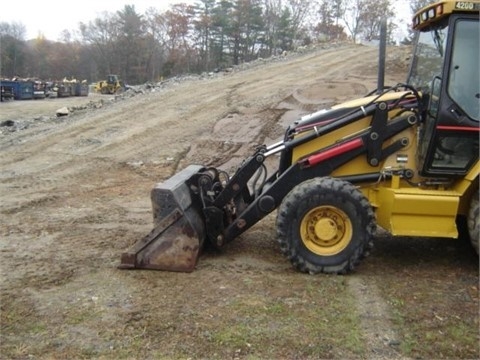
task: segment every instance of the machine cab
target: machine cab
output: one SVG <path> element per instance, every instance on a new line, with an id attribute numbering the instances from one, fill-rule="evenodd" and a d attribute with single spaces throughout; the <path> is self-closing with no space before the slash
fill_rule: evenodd
<path id="1" fill-rule="evenodd" d="M 115 84 L 118 82 L 118 78 L 117 75 L 108 75 L 107 78 L 107 83 L 110 84 Z"/>
<path id="2" fill-rule="evenodd" d="M 408 83 L 422 92 L 425 107 L 423 123 L 420 131 L 418 152 L 419 170 L 421 175 L 435 177 L 462 176 L 478 161 L 479 147 L 480 96 L 479 85 L 480 81 L 479 66 L 479 17 L 480 1 L 440 1 L 416 14 L 414 18 L 414 27 L 417 31 L 415 51 L 409 75 Z"/>

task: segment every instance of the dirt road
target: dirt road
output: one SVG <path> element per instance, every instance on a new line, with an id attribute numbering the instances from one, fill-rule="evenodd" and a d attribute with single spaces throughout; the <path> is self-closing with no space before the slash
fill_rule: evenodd
<path id="1" fill-rule="evenodd" d="M 0 352 L 5 358 L 72 359 L 77 358 L 128 359 L 185 358 L 424 358 L 437 357 L 478 358 L 478 259 L 464 243 L 441 240 L 393 239 L 379 235 L 374 253 L 350 276 L 309 276 L 295 272 L 279 251 L 275 238 L 274 215 L 268 217 L 219 253 L 204 253 L 194 274 L 117 270 L 120 254 L 152 229 L 149 193 L 155 182 L 162 181 L 191 162 L 231 169 L 242 161 L 257 144 L 271 143 L 281 137 L 287 125 L 299 116 L 366 93 L 376 87 L 376 48 L 363 46 L 339 46 L 260 63 L 243 70 L 195 80 L 173 83 L 156 91 L 124 99 L 105 97 L 100 105 L 99 95 L 80 98 L 4 103 L 0 104 L 0 123 L 9 120 L 21 125 L 15 132 L 7 126 L 0 127 L 0 165 L 1 343 Z M 389 49 L 386 83 L 391 85 L 405 80 L 407 49 Z M 50 118 L 59 107 L 84 105 L 67 117 Z"/>

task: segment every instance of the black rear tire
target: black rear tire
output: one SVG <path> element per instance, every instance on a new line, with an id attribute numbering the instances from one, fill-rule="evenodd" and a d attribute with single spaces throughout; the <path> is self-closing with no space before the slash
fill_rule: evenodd
<path id="1" fill-rule="evenodd" d="M 277 219 L 277 233 L 282 253 L 291 261 L 294 267 L 300 271 L 313 274 L 326 273 L 344 274 L 352 271 L 373 245 L 372 241 L 376 226 L 373 211 L 368 201 L 360 191 L 350 183 L 342 180 L 327 177 L 308 180 L 296 186 L 283 200 L 278 210 Z"/>
<path id="2" fill-rule="evenodd" d="M 477 254 L 479 254 L 479 239 L 480 233 L 479 235 L 480 230 L 479 217 L 480 213 L 479 208 L 479 191 L 477 190 L 473 195 L 470 204 L 468 216 L 467 221 L 468 230 L 470 241 Z"/>

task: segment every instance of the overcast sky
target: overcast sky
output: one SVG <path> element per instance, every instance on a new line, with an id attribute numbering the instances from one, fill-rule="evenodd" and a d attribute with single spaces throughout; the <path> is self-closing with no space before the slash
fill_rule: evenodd
<path id="1" fill-rule="evenodd" d="M 105 11 L 112 13 L 121 10 L 127 5 L 134 5 L 137 13 L 142 14 L 149 8 L 152 7 L 162 11 L 168 9 L 171 4 L 183 3 L 194 4 L 195 0 L 79 0 L 0 0 L 0 22 L 6 22 L 10 23 L 15 22 L 22 23 L 27 29 L 26 39 L 36 38 L 40 33 L 50 40 L 58 40 L 63 30 L 78 30 L 80 22 L 87 23 L 98 17 Z"/>
<path id="2" fill-rule="evenodd" d="M 171 4 L 182 3 L 194 4 L 196 0 L 75 0 L 0 0 L 0 22 L 5 22 L 10 23 L 15 22 L 22 23 L 27 29 L 26 39 L 36 38 L 40 33 L 50 40 L 59 40 L 63 30 L 78 30 L 80 22 L 87 23 L 98 17 L 105 11 L 112 13 L 123 9 L 125 5 L 134 5 L 137 13 L 142 14 L 149 8 L 152 7 L 162 11 L 168 9 Z M 403 0 L 394 2 L 399 17 L 397 25 L 401 26 L 400 33 L 395 36 L 401 39 L 406 32 L 406 28 L 410 22 L 410 15 L 407 1 Z"/>

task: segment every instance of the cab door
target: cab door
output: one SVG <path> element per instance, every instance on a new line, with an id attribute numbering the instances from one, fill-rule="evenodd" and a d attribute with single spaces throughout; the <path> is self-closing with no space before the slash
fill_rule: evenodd
<path id="1" fill-rule="evenodd" d="M 422 137 L 419 156 L 421 167 L 421 174 L 425 176 L 447 176 L 464 175 L 478 159 L 479 147 L 480 94 L 479 87 L 480 80 L 479 69 L 479 27 L 478 16 L 454 15 L 449 20 L 447 46 L 445 46 L 444 63 L 442 75 L 434 78 L 431 87 L 431 92 Z"/>

